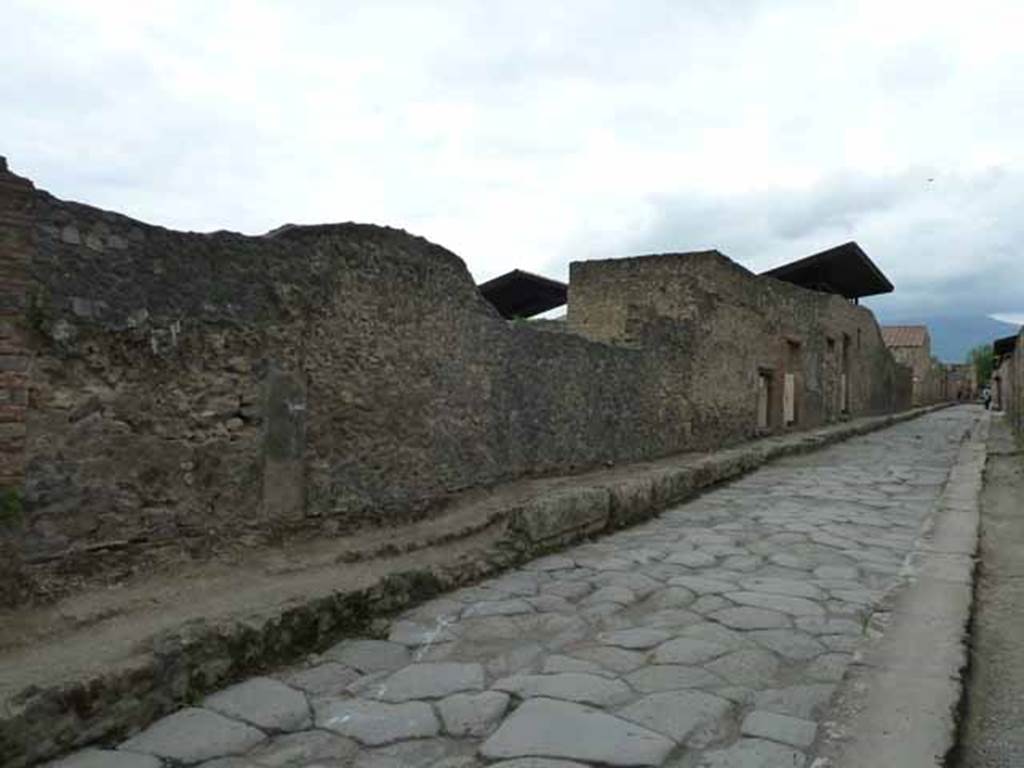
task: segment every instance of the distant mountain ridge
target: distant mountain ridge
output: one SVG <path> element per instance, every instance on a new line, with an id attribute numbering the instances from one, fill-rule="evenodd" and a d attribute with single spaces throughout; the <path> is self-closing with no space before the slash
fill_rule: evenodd
<path id="1" fill-rule="evenodd" d="M 1018 332 L 1021 326 L 996 320 L 986 316 L 936 316 L 892 318 L 881 315 L 879 322 L 883 325 L 927 325 L 930 331 L 932 346 L 932 354 L 943 362 L 959 363 L 965 361 L 968 350 L 979 344 L 990 343 L 997 338 L 1008 336 Z"/>

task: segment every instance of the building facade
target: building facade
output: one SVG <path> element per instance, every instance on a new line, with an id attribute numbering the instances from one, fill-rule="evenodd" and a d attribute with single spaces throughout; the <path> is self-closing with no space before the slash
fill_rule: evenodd
<path id="1" fill-rule="evenodd" d="M 909 370 L 896 364 L 882 340 L 878 326 L 871 312 L 837 295 L 804 289 L 769 277 L 757 277 L 715 251 L 578 262 L 570 265 L 568 325 L 571 330 L 591 340 L 620 345 L 661 345 L 680 350 L 686 363 L 687 389 L 694 401 L 693 418 L 698 430 L 746 435 L 817 426 L 855 415 L 889 412 L 910 406 Z"/>
<path id="2" fill-rule="evenodd" d="M 15 511 L 0 529 L 0 604 L 50 599 L 92 585 L 309 537 L 335 536 L 432 517 L 462 493 L 525 477 L 559 474 L 713 448 L 767 434 L 910 407 L 911 373 L 893 359 L 870 312 L 840 297 L 750 273 L 715 251 L 576 263 L 571 266 L 568 320 L 562 324 L 507 320 L 482 296 L 462 260 L 444 248 L 396 229 L 356 224 L 288 227 L 260 236 L 176 232 L 50 195 L 0 168 L 0 263 L 5 271 L 3 313 L 2 489 Z"/>
<path id="3" fill-rule="evenodd" d="M 959 401 L 972 401 L 977 399 L 978 393 L 977 373 L 973 364 L 967 363 L 951 363 L 945 365 L 948 384 L 946 389 L 947 399 Z"/>
<path id="4" fill-rule="evenodd" d="M 913 380 L 912 402 L 916 406 L 937 403 L 955 397 L 955 392 L 950 394 L 950 385 L 946 367 L 932 356 L 930 333 L 926 325 L 895 325 L 882 327 L 882 338 L 896 360 L 911 368 Z"/>
<path id="5" fill-rule="evenodd" d="M 1017 433 L 1024 434 L 1024 328 L 1017 335 L 997 340 L 994 345 L 995 354 L 992 387 L 993 407 L 1003 411 Z"/>

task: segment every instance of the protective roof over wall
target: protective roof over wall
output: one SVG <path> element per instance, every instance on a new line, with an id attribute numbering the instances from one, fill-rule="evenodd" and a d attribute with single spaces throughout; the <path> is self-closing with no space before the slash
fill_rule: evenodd
<path id="1" fill-rule="evenodd" d="M 1018 336 L 1014 335 L 1012 336 L 1004 337 L 996 340 L 993 344 L 993 350 L 995 357 L 1002 357 L 1007 355 L 1011 355 L 1015 352 Z"/>
<path id="2" fill-rule="evenodd" d="M 837 294 L 852 299 L 892 292 L 894 287 L 856 242 L 851 241 L 762 273 L 764 275 L 795 284 L 808 289 Z"/>
<path id="3" fill-rule="evenodd" d="M 928 342 L 928 330 L 926 325 L 893 325 L 880 327 L 884 343 L 888 347 L 924 347 Z"/>
<path id="4" fill-rule="evenodd" d="M 509 319 L 531 317 L 546 311 L 565 304 L 567 300 L 567 284 L 521 270 L 516 269 L 479 285 L 479 290 L 488 301 L 493 304 L 502 316 Z"/>

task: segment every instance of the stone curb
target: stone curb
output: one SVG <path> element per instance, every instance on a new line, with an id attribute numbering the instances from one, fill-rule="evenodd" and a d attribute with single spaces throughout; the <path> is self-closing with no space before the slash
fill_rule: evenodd
<path id="1" fill-rule="evenodd" d="M 980 503 L 989 419 L 986 412 L 962 446 L 955 466 L 951 471 L 936 514 L 931 517 L 904 568 L 904 586 L 890 592 L 891 613 L 882 636 L 856 659 L 833 703 L 812 768 L 873 768 L 887 764 L 909 768 L 941 768 L 956 745 L 959 710 L 968 658 L 968 636 L 980 515 Z"/>
<path id="2" fill-rule="evenodd" d="M 202 623 L 154 638 L 148 650 L 132 662 L 108 673 L 70 684 L 25 690 L 10 700 L 0 718 L 0 766 L 19 768 L 86 745 L 120 741 L 164 715 L 244 677 L 301 659 L 306 654 L 321 651 L 345 636 L 372 633 L 374 622 L 445 592 L 474 583 L 582 539 L 640 523 L 714 485 L 737 478 L 777 458 L 804 453 L 922 416 L 950 405 L 945 403 L 895 414 L 865 418 L 813 430 L 762 439 L 714 453 L 638 467 L 636 473 L 603 481 L 597 479 L 537 495 L 495 515 L 492 524 L 505 526 L 497 545 L 441 567 L 389 574 L 370 588 L 337 592 L 290 607 L 274 615 L 215 625 Z"/>
<path id="3" fill-rule="evenodd" d="M 944 403 L 898 414 L 867 418 L 815 430 L 768 438 L 709 454 L 681 459 L 678 464 L 638 470 L 633 476 L 605 481 L 598 480 L 571 488 L 538 496 L 508 511 L 509 521 L 502 546 L 525 551 L 529 557 L 564 546 L 585 536 L 633 525 L 653 517 L 670 505 L 677 504 L 714 485 L 734 479 L 778 458 L 809 452 L 852 437 L 869 433 L 950 406 Z"/>

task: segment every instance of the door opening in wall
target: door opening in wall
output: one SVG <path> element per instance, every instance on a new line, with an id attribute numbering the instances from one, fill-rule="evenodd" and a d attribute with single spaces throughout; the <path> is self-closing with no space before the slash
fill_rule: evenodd
<path id="1" fill-rule="evenodd" d="M 826 351 L 822 362 L 820 379 L 824 382 L 825 395 L 824 399 L 825 419 L 828 424 L 837 420 L 841 411 L 841 395 L 839 391 L 841 387 L 840 379 L 841 375 L 840 364 L 836 350 L 836 339 L 830 336 L 826 336 Z"/>
<path id="2" fill-rule="evenodd" d="M 770 428 L 770 408 L 772 389 L 772 374 L 770 370 L 762 369 L 758 371 L 757 406 L 757 427 L 760 432 L 768 431 Z"/>
<path id="3" fill-rule="evenodd" d="M 840 387 L 840 411 L 844 414 L 849 414 L 850 410 L 850 383 L 849 378 L 851 338 L 848 334 L 843 334 Z"/>
<path id="4" fill-rule="evenodd" d="M 795 424 L 797 419 L 796 410 L 796 385 L 795 374 L 787 372 L 784 378 L 783 403 L 783 416 L 785 425 L 790 426 Z"/>
<path id="5" fill-rule="evenodd" d="M 798 374 L 802 370 L 801 347 L 800 342 L 789 340 L 787 344 L 787 360 L 786 371 L 783 381 L 783 424 L 788 427 L 797 424 L 799 419 L 799 409 Z"/>

